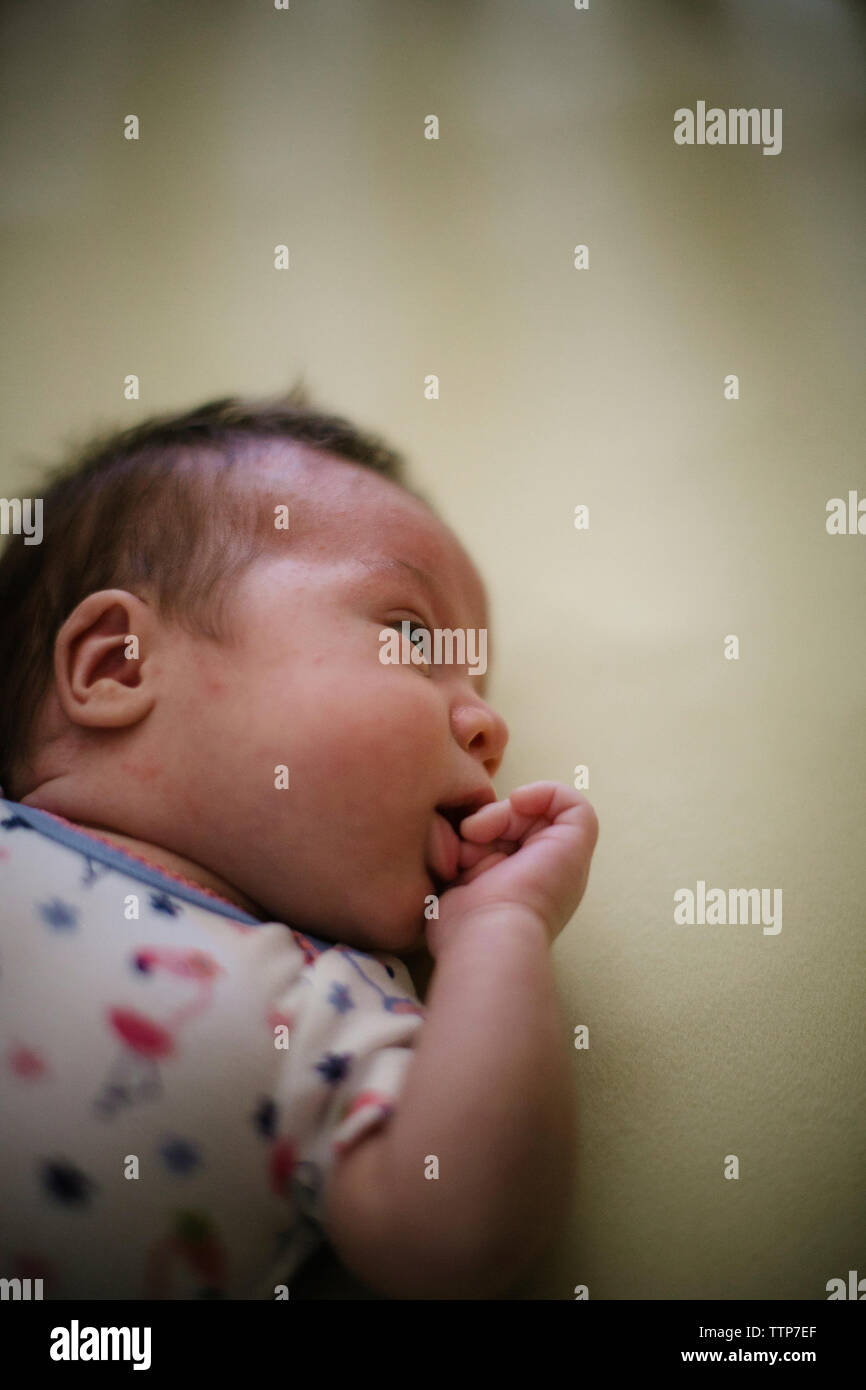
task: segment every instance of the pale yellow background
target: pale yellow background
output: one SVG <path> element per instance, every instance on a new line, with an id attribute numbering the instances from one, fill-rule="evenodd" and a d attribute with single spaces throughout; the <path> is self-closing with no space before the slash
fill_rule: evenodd
<path id="1" fill-rule="evenodd" d="M 498 790 L 588 765 L 602 830 L 585 903 L 554 949 L 568 1027 L 589 1025 L 591 1049 L 573 1056 L 583 1138 L 573 1217 L 556 1250 L 516 1297 L 567 1299 L 581 1282 L 595 1299 L 824 1298 L 827 1279 L 866 1268 L 864 1229 L 864 837 L 866 537 L 828 537 L 826 501 L 866 487 L 863 453 L 863 10 L 838 0 L 570 5 L 569 0 L 345 3 L 294 0 L 287 14 L 260 3 L 122 3 L 7 4 L 2 11 L 3 495 L 32 495 L 37 471 L 71 437 L 234 391 L 277 391 L 302 372 L 320 402 L 382 432 L 411 456 L 415 475 L 474 553 L 492 592 L 496 657 L 492 696 L 513 732 Z M 697 103 L 783 108 L 783 152 L 773 158 L 756 147 L 678 148 L 672 112 Z M 673 891 L 702 879 L 715 886 L 783 889 L 783 931 L 766 937 L 758 926 L 674 927 Z M 328 1296 L 363 1296 L 327 1270 L 317 1277 Z M 140 374 L 142 400 L 124 402 L 121 382 Z M 141 117 L 140 142 L 121 138 L 125 114 Z M 572 269 L 575 243 L 590 245 L 590 271 Z M 288 243 L 292 269 L 273 270 L 273 246 Z M 723 1180 L 724 1155 L 740 1157 L 740 1181 Z M 723 378 L 740 375 L 741 400 L 723 399 Z M 439 374 L 441 400 L 423 399 L 426 374 Z M 572 526 L 576 503 L 590 506 L 590 531 Z M 722 658 L 726 634 L 740 637 L 740 661 Z M 425 115 L 441 120 L 439 142 L 422 138 Z"/>

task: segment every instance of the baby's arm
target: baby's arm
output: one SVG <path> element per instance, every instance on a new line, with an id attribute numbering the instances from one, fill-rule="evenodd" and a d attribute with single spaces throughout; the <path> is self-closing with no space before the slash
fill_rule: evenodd
<path id="1" fill-rule="evenodd" d="M 478 865 L 441 898 L 439 923 L 431 923 L 430 946 L 437 962 L 422 1028 L 398 1108 L 387 1126 L 371 1134 L 336 1163 L 327 1193 L 325 1223 L 332 1243 L 346 1265 L 382 1293 L 395 1298 L 483 1298 L 504 1291 L 546 1248 L 567 1213 L 574 1168 L 574 1112 L 570 1052 L 555 990 L 549 947 L 583 896 L 598 828 L 593 810 L 584 797 L 555 783 L 536 783 L 464 820 L 461 835 L 495 853 L 497 864 Z M 425 1177 L 432 1156 L 438 1160 L 438 1178 Z"/>

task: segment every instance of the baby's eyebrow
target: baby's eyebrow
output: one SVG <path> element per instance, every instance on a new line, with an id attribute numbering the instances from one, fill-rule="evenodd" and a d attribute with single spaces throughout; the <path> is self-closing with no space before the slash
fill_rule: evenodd
<path id="1" fill-rule="evenodd" d="M 362 565 L 371 573 L 400 573 L 406 571 L 410 572 L 425 589 L 435 601 L 442 605 L 446 600 L 440 584 L 428 571 L 408 561 L 394 557 L 378 557 L 373 559 L 359 558 L 358 562 Z"/>

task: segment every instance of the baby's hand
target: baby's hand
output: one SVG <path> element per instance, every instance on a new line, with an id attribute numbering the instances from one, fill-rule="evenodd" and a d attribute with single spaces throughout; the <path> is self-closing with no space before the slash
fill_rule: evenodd
<path id="1" fill-rule="evenodd" d="M 584 893 L 598 833 L 598 820 L 588 798 L 563 784 L 544 780 L 517 788 L 506 799 L 488 804 L 460 822 L 460 874 L 439 900 L 439 919 L 428 922 L 427 937 L 430 954 L 436 957 L 443 943 L 466 918 L 480 909 L 514 906 L 541 919 L 552 942 L 576 910 Z"/>

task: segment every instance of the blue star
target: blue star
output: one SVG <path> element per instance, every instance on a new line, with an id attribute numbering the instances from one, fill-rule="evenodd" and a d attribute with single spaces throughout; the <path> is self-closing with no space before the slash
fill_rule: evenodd
<path id="1" fill-rule="evenodd" d="M 45 1191 L 61 1202 L 86 1205 L 90 1200 L 96 1186 L 89 1177 L 74 1165 L 64 1160 L 44 1162 L 41 1167 L 41 1184 Z"/>
<path id="2" fill-rule="evenodd" d="M 266 1097 L 261 1100 L 253 1117 L 253 1123 L 263 1136 L 270 1139 L 274 1138 L 276 1130 L 276 1123 L 278 1116 L 276 1104 L 272 1098 Z"/>
<path id="3" fill-rule="evenodd" d="M 38 910 L 46 924 L 55 929 L 70 929 L 78 926 L 78 911 L 58 898 L 54 898 L 51 902 L 37 905 Z"/>
<path id="4" fill-rule="evenodd" d="M 161 1145 L 159 1152 L 167 1167 L 175 1173 L 186 1174 L 199 1165 L 201 1158 L 199 1150 L 193 1145 L 181 1137 L 173 1136 Z"/>
<path id="5" fill-rule="evenodd" d="M 328 997 L 328 1002 L 340 1013 L 344 1013 L 355 1007 L 355 1005 L 348 987 L 343 983 L 335 981 L 332 985 L 330 993 Z"/>
<path id="6" fill-rule="evenodd" d="M 180 911 L 179 907 L 167 893 L 163 892 L 155 892 L 150 894 L 150 904 L 153 910 L 159 912 L 172 916 L 178 915 Z"/>
<path id="7" fill-rule="evenodd" d="M 352 1058 L 352 1053 L 339 1054 L 328 1053 L 322 1061 L 316 1065 L 316 1068 L 329 1083 L 336 1084 L 343 1080 L 348 1073 Z"/>

